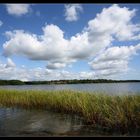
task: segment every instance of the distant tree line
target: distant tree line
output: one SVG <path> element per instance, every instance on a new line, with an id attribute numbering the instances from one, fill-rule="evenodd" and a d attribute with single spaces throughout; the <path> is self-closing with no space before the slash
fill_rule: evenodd
<path id="1" fill-rule="evenodd" d="M 44 81 L 33 81 L 23 82 L 26 84 L 30 84 L 28 85 L 32 84 L 30 85 L 35 84 L 72 84 L 87 83 L 111 83 L 126 82 L 140 82 L 140 80 L 114 80 L 108 79 L 110 80 L 106 79 L 93 79 L 95 80 L 87 79 L 83 79 L 81 80 L 76 79 L 72 80 L 58 80 Z"/>
<path id="2" fill-rule="evenodd" d="M 25 83 L 19 80 L 0 80 L 0 85 L 21 85 L 25 84 Z"/>
<path id="3" fill-rule="evenodd" d="M 73 80 L 59 80 L 43 81 L 28 81 L 24 82 L 26 81 L 14 80 L 0 80 L 0 85 L 32 85 L 47 84 L 72 84 L 87 83 L 113 83 L 128 82 L 140 82 L 140 80 L 119 80 L 103 79 L 93 79 L 95 80 L 87 79 L 83 79 L 77 80 L 79 79 L 75 79 Z"/>

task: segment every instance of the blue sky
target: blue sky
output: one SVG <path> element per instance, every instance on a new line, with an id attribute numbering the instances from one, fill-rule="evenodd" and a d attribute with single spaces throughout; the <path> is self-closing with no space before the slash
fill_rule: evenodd
<path id="1" fill-rule="evenodd" d="M 95 79 L 99 78 L 114 79 L 140 79 L 140 67 L 139 63 L 140 57 L 140 4 L 0 4 L 0 55 L 0 79 L 17 79 L 25 81 L 32 80 L 43 80 L 66 79 Z"/>

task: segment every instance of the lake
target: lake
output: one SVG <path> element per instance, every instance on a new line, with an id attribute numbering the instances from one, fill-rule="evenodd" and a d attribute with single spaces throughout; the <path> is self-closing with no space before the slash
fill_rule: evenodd
<path id="1" fill-rule="evenodd" d="M 20 85 L 10 86 L 12 85 L 4 86 L 0 86 L 0 88 L 9 89 L 15 89 L 26 90 L 24 89 L 28 90 L 32 89 L 33 90 L 71 90 L 86 91 L 90 91 L 103 92 L 107 94 L 113 94 L 117 95 L 122 94 L 138 94 L 138 91 L 140 94 L 140 82 L 134 82 L 130 83 L 101 83 L 85 84 L 68 84 L 52 85 Z"/>
<path id="2" fill-rule="evenodd" d="M 73 114 L 73 115 L 62 113 L 60 113 L 48 110 L 29 110 L 13 108 L 0 108 L 0 136 L 116 136 L 125 135 L 123 136 L 130 135 L 140 135 L 140 133 L 136 131 L 131 134 L 122 134 L 114 132 L 108 132 L 105 130 L 101 130 L 101 128 L 97 129 L 90 125 L 86 125 L 81 117 Z M 29 89 L 36 90 L 71 90 L 86 91 L 90 91 L 105 92 L 105 94 L 121 95 L 122 94 L 140 94 L 140 83 L 101 83 L 95 84 L 71 84 L 49 85 L 28 85 L 4 86 L 0 86 L 0 88 L 8 89 L 31 90 Z"/>

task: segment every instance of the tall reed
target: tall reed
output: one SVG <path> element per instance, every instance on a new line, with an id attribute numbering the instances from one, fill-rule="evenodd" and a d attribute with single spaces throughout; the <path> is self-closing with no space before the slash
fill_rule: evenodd
<path id="1" fill-rule="evenodd" d="M 0 92 L 0 106 L 13 107 L 34 108 L 48 109 L 52 109 L 68 113 L 75 113 L 82 116 L 85 120 L 85 122 L 94 126 L 95 125 L 99 125 L 110 129 L 114 129 L 122 131 L 128 131 L 131 129 L 135 128 L 139 130 L 140 128 L 140 96 L 138 95 L 123 95 L 119 96 L 115 95 L 113 96 L 100 93 L 92 93 L 88 92 L 72 91 L 68 90 L 56 91 L 44 91 L 22 90 L 7 90 L 1 89 Z"/>

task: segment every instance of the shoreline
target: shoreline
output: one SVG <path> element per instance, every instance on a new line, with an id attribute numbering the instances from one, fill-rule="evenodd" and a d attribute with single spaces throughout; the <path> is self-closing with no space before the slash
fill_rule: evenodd
<path id="1" fill-rule="evenodd" d="M 87 79 L 83 79 L 77 80 L 79 79 L 74 79 L 72 80 L 59 80 L 43 81 L 28 81 L 12 80 L 0 80 L 0 84 L 1 86 L 4 85 L 41 85 L 39 84 L 44 85 L 52 85 L 67 84 L 91 84 L 95 83 L 99 84 L 104 83 L 135 83 L 133 82 L 137 83 L 140 82 L 140 80 L 119 80 L 103 79 L 93 79 L 95 80 Z"/>

